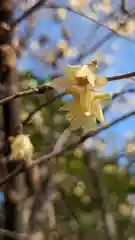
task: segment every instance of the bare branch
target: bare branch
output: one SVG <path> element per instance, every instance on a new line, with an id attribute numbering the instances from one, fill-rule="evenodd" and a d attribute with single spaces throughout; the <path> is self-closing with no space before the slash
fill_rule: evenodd
<path id="1" fill-rule="evenodd" d="M 44 93 L 48 90 L 53 90 L 52 87 L 51 87 L 46 84 L 43 84 L 35 88 L 31 88 L 20 92 L 18 92 L 10 96 L 3 98 L 0 100 L 0 104 L 4 105 L 3 104 L 8 102 L 14 99 L 15 99 L 26 96 L 35 94 L 35 93 L 37 94 Z"/>
<path id="2" fill-rule="evenodd" d="M 0 235 L 6 236 L 11 238 L 14 239 L 19 239 L 17 238 L 22 239 L 27 239 L 28 235 L 22 233 L 18 233 L 11 231 L 1 228 L 0 229 Z"/>
<path id="3" fill-rule="evenodd" d="M 88 133 L 82 136 L 79 140 L 72 143 L 67 146 L 59 151 L 54 152 L 54 151 L 50 153 L 39 158 L 32 163 L 29 168 L 32 168 L 37 165 L 41 165 L 42 163 L 47 162 L 52 158 L 54 158 L 60 156 L 65 153 L 75 148 L 80 145 L 86 140 L 89 138 L 93 137 L 102 132 L 117 124 L 122 121 L 127 119 L 132 116 L 135 115 L 135 111 L 133 111 L 129 113 L 119 118 L 118 118 L 109 124 L 94 131 Z M 7 176 L 7 177 L 0 181 L 0 187 L 5 184 L 15 176 L 21 172 L 22 171 L 24 171 L 21 169 L 15 169 L 17 170 L 13 172 Z"/>
<path id="4" fill-rule="evenodd" d="M 65 94 L 66 93 L 62 93 L 58 95 L 53 97 L 53 98 L 48 101 L 47 101 L 44 103 L 43 103 L 36 108 L 32 111 L 30 112 L 27 118 L 23 121 L 23 125 L 26 125 L 31 119 L 35 113 L 44 107 L 46 107 L 51 104 L 57 99 L 62 98 Z"/>
<path id="5" fill-rule="evenodd" d="M 125 13 L 126 11 L 126 0 L 121 0 L 120 7 L 122 12 Z"/>
<path id="6" fill-rule="evenodd" d="M 87 19 L 98 24 L 99 25 L 104 27 L 105 28 L 106 28 L 117 35 L 123 37 L 121 38 L 126 38 L 128 40 L 133 42 L 134 44 L 135 42 L 135 41 L 123 35 L 121 35 L 121 34 L 114 30 L 109 28 L 108 26 L 104 25 L 95 19 L 91 17 L 86 15 L 85 13 L 77 11 L 77 10 L 70 8 L 72 7 L 60 5 L 56 3 L 49 3 L 51 4 L 46 4 L 46 10 L 47 8 L 56 9 L 63 8 L 69 11 Z M 36 11 L 40 8 L 41 8 L 43 4 L 45 4 L 47 0 L 39 0 L 34 6 L 27 11 L 12 24 L 12 27 L 14 27 L 22 21 L 24 20 L 35 11 Z M 132 17 L 131 15 L 130 17 Z"/>
<path id="7" fill-rule="evenodd" d="M 45 107 L 47 107 L 51 104 L 56 100 L 63 97 L 65 94 L 66 93 L 62 93 L 58 95 L 48 101 L 47 101 L 44 103 L 43 103 L 37 107 L 32 111 L 30 112 L 28 116 L 22 123 L 24 125 L 28 124 L 31 119 L 34 115 L 34 114 L 40 110 Z M 130 89 L 126 91 L 122 91 L 117 93 L 112 96 L 112 100 L 114 100 L 118 97 L 127 93 L 134 93 L 135 91 L 135 89 Z M 104 112 L 106 112 L 110 106 L 106 106 L 104 109 Z"/>
<path id="8" fill-rule="evenodd" d="M 12 26 L 12 28 L 16 27 L 16 25 L 17 25 L 22 21 L 26 19 L 28 17 L 34 12 L 36 11 L 44 5 L 42 4 L 45 4 L 47 0 L 40 0 L 29 9 L 23 13 L 23 15 L 16 20 L 15 19 L 15 23 L 14 21 L 11 26 Z"/>
<path id="9" fill-rule="evenodd" d="M 123 74 L 110 77 L 107 77 L 108 81 L 120 80 L 123 79 L 127 78 L 131 78 L 135 76 L 135 72 L 128 72 L 130 73 L 125 73 Z M 132 80 L 134 80 L 133 78 Z"/>
<path id="10" fill-rule="evenodd" d="M 74 13 L 81 16 L 82 17 L 87 19 L 98 24 L 99 25 L 109 30 L 113 33 L 114 33 L 119 36 L 128 40 L 134 43 L 135 43 L 135 41 L 123 35 L 122 35 L 116 31 L 112 29 L 111 29 L 106 25 L 104 25 L 95 19 L 89 16 L 88 16 L 84 13 L 80 11 L 80 12 L 76 10 L 71 8 L 72 7 L 66 6 L 64 6 L 61 4 L 62 5 L 55 3 L 50 4 L 52 3 L 48 4 L 47 3 L 46 8 L 56 9 L 63 8 L 69 11 L 70 12 Z M 130 18 L 133 16 L 129 16 Z"/>
<path id="11" fill-rule="evenodd" d="M 129 90 L 119 92 L 114 94 L 112 97 L 112 100 L 114 100 L 123 95 L 127 93 L 135 93 L 135 89 L 127 89 Z M 110 105 L 106 105 L 108 106 L 104 107 L 104 114 L 110 107 Z"/>
<path id="12" fill-rule="evenodd" d="M 88 133 L 84 135 L 77 141 L 68 145 L 68 146 L 59 151 L 52 152 L 34 161 L 32 165 L 29 167 L 33 167 L 38 164 L 39 164 L 39 165 L 46 161 L 49 161 L 51 158 L 60 156 L 62 154 L 75 148 L 81 144 L 86 140 L 91 137 L 93 137 L 102 132 L 117 124 L 122 121 L 125 120 L 130 117 L 134 115 L 135 115 L 135 111 L 133 111 L 129 113 L 119 118 L 118 118 L 109 124 L 94 131 Z M 1 181 L 0 183 L 1 185 Z"/>
<path id="13" fill-rule="evenodd" d="M 15 99 L 26 96 L 36 94 L 34 93 L 39 94 L 44 93 L 48 90 L 53 90 L 53 88 L 47 84 L 42 84 L 35 88 L 31 88 L 24 91 L 18 92 L 13 95 L 6 97 L 2 98 L 0 101 L 0 105 L 4 105 L 3 104 L 12 100 Z M 119 80 L 127 78 L 135 77 L 135 72 L 129 72 L 131 73 L 127 73 L 123 74 L 110 77 L 106 77 L 108 80 L 109 81 Z M 55 100 L 50 100 L 52 104 L 52 101 L 55 101 L 56 98 L 53 99 Z M 133 78 L 132 80 L 134 80 Z M 64 96 L 64 93 L 63 94 Z"/>

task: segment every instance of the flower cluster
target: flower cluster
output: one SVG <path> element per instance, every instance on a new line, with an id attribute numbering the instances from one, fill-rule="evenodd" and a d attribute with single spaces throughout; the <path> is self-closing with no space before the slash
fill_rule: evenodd
<path id="1" fill-rule="evenodd" d="M 20 133 L 22 134 L 19 134 L 15 137 L 9 137 L 9 140 L 11 144 L 11 155 L 13 156 L 11 156 L 13 160 L 24 160 L 27 166 L 31 163 L 33 157 L 34 149 L 34 148 L 28 135 L 24 134 Z"/>
<path id="2" fill-rule="evenodd" d="M 64 90 L 67 94 L 72 94 L 72 100 L 66 100 L 64 104 L 61 108 L 61 110 L 68 111 L 67 116 L 70 121 L 70 128 L 73 130 L 77 129 L 81 127 L 86 131 L 95 130 L 97 125 L 97 119 L 101 124 L 105 124 L 104 115 L 103 116 L 102 105 L 103 101 L 111 99 L 111 95 L 107 93 L 96 91 L 96 88 L 102 87 L 107 83 L 107 79 L 103 76 L 99 75 L 95 75 L 98 70 L 97 61 L 92 61 L 92 63 L 83 66 L 77 65 L 70 65 L 64 68 L 64 72 L 67 74 L 63 77 L 58 77 L 52 81 L 51 86 L 58 91 Z"/>

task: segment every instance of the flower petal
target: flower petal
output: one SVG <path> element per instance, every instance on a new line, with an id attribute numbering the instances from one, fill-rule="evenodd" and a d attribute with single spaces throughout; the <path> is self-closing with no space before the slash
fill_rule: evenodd
<path id="1" fill-rule="evenodd" d="M 91 63 L 92 64 L 88 64 L 88 66 L 89 70 L 93 73 L 97 73 L 98 69 L 98 65 L 94 65 Z"/>
<path id="2" fill-rule="evenodd" d="M 67 65 L 67 66 L 63 68 L 63 71 L 66 73 L 70 74 L 74 74 L 81 66 L 82 65 Z"/>
<path id="3" fill-rule="evenodd" d="M 76 117 L 71 120 L 71 122 L 70 126 L 71 130 L 75 130 L 79 128 L 83 128 L 84 132 L 92 131 L 96 129 L 96 119 L 95 117 L 91 115 L 92 116 L 87 116 L 83 114 L 78 118 Z"/>
<path id="4" fill-rule="evenodd" d="M 82 107 L 83 108 L 85 113 L 86 113 L 87 116 L 89 114 L 87 113 L 91 113 L 91 108 L 92 96 L 91 92 L 89 88 L 89 85 L 85 86 L 87 87 L 83 87 L 80 95 L 80 103 Z"/>
<path id="5" fill-rule="evenodd" d="M 84 65 L 78 69 L 75 74 L 75 77 L 81 77 L 84 78 L 82 77 L 87 77 L 89 72 L 89 70 L 88 65 Z"/>
<path id="6" fill-rule="evenodd" d="M 59 109 L 61 110 L 68 111 L 70 114 L 70 116 L 77 117 L 79 118 L 80 117 L 83 115 L 83 110 L 79 102 L 80 101 L 74 100 L 70 101 L 68 101 L 64 103 L 64 105 Z"/>
<path id="7" fill-rule="evenodd" d="M 101 124 L 105 124 L 105 121 L 103 113 L 102 107 L 99 100 L 97 100 L 93 102 L 92 107 L 92 112 L 95 117 Z"/>
<path id="8" fill-rule="evenodd" d="M 93 101 L 97 100 L 97 99 L 102 102 L 102 101 L 106 101 L 111 100 L 112 96 L 110 93 L 96 92 L 93 91 L 92 93 L 93 95 Z"/>
<path id="9" fill-rule="evenodd" d="M 58 91 L 61 91 L 67 88 L 70 88 L 72 85 L 72 81 L 70 81 L 68 76 L 62 76 L 64 77 L 59 77 L 54 79 L 50 84 L 50 86 L 51 86 Z"/>
<path id="10" fill-rule="evenodd" d="M 76 85 L 73 85 L 68 88 L 66 90 L 67 93 L 72 95 L 73 97 L 79 95 L 77 94 L 81 94 L 82 88 Z"/>
<path id="11" fill-rule="evenodd" d="M 72 130 L 76 130 L 82 127 L 83 125 L 83 120 L 79 118 L 80 119 L 76 118 L 72 118 L 71 122 L 70 123 L 70 129 Z"/>
<path id="12" fill-rule="evenodd" d="M 95 87 L 96 75 L 91 72 L 93 71 L 89 71 L 87 78 L 89 83 L 92 88 L 94 88 Z"/>
<path id="13" fill-rule="evenodd" d="M 96 130 L 97 126 L 96 121 L 96 117 L 95 119 L 92 115 L 91 117 L 85 117 L 85 120 L 83 128 L 84 132 L 85 133 L 89 131 L 91 131 Z"/>
<path id="14" fill-rule="evenodd" d="M 99 75 L 95 75 L 95 83 L 94 87 L 96 88 L 100 88 L 107 84 L 108 81 L 106 77 Z"/>
<path id="15" fill-rule="evenodd" d="M 68 101 L 62 106 L 60 110 L 64 110 L 68 112 L 66 115 L 68 120 L 70 121 L 70 126 L 71 130 L 75 130 L 81 128 L 86 132 L 86 131 L 95 130 L 96 128 L 96 116 L 94 116 L 94 114 L 85 115 L 84 110 L 80 104 L 80 101 L 78 100 L 71 100 L 73 101 Z"/>
<path id="16" fill-rule="evenodd" d="M 71 101 L 67 101 L 69 102 L 65 102 L 63 106 L 61 106 L 59 110 L 62 111 L 71 111 L 73 107 L 73 105 Z"/>

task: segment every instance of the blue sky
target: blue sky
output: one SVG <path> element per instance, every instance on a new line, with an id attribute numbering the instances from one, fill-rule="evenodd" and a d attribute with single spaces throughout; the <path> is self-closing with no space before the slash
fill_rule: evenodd
<path id="1" fill-rule="evenodd" d="M 104 55 L 108 57 L 109 61 L 109 66 L 101 73 L 106 76 L 110 76 L 124 73 L 128 72 L 135 71 L 134 63 L 135 55 L 135 45 L 134 34 L 132 39 L 132 41 L 127 39 L 123 37 L 118 36 L 113 33 L 113 36 L 101 46 L 98 50 L 104 53 Z M 72 47 L 76 47 L 78 51 L 82 51 L 85 47 L 89 49 L 106 36 L 110 31 L 104 27 L 100 27 L 96 33 L 95 32 L 96 28 L 98 28 L 98 24 L 72 13 L 68 13 L 66 18 L 64 22 L 64 26 L 71 31 L 72 35 L 71 41 L 70 43 Z M 32 40 L 36 41 L 38 36 L 42 34 L 50 35 L 49 36 L 55 44 L 62 38 L 60 25 L 53 20 L 51 16 L 51 10 L 40 10 L 36 15 L 37 18 L 36 25 L 33 36 L 28 43 L 29 48 Z M 131 131 L 135 131 L 134 117 L 131 118 L 120 123 L 108 130 L 102 135 L 110 141 L 110 144 L 113 140 L 115 145 L 118 149 L 122 149 L 124 139 L 127 133 Z M 18 62 L 18 68 L 32 71 L 36 75 L 45 78 L 52 74 L 52 69 L 49 67 L 35 60 L 26 53 Z M 134 104 L 130 104 L 119 104 L 119 109 L 116 111 L 114 106 L 106 115 L 106 118 L 108 122 L 124 113 L 131 110 L 135 109 Z M 128 83 L 130 88 L 130 80 L 125 79 L 109 83 L 106 87 L 104 91 L 117 92 L 124 86 Z M 20 32 L 22 35 L 24 34 L 26 22 L 24 21 L 21 25 Z M 101 23 L 104 16 L 104 12 L 99 12 L 97 13 Z M 86 57 L 85 62 L 90 60 L 96 52 Z M 119 1 L 113 1 L 113 5 L 119 4 Z M 69 61 L 73 59 L 69 59 L 68 63 Z M 116 108 L 118 108 L 118 103 Z M 133 2 L 129 5 L 133 4 Z M 115 50 L 115 48 L 119 48 Z"/>

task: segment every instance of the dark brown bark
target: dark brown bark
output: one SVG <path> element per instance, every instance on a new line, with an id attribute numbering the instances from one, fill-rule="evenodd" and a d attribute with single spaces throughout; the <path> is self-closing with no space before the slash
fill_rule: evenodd
<path id="1" fill-rule="evenodd" d="M 12 8 L 12 0 L 1 0 L 0 3 L 0 81 L 3 85 L 5 90 L 6 96 L 11 95 L 18 91 L 17 89 L 15 69 L 16 65 L 16 56 L 14 51 L 11 45 L 12 35 L 13 34 L 10 30 L 10 26 L 12 22 L 13 9 Z M 11 231 L 19 232 L 23 232 L 23 223 L 22 214 L 21 203 L 14 203 L 10 197 L 10 194 L 14 189 L 19 195 L 23 189 L 24 184 L 23 175 L 19 174 L 18 176 L 14 177 L 6 187 L 5 194 L 5 228 Z M 13 100 L 3 105 L 4 130 L 5 131 L 6 147 L 5 155 L 8 161 L 10 154 L 10 147 L 8 141 L 8 137 L 14 135 L 17 128 L 20 124 L 20 117 L 19 109 L 18 100 Z M 7 167 L 8 174 L 12 171 L 20 164 L 19 161 L 13 162 L 15 161 L 10 161 L 6 163 Z M 4 240 L 10 240 L 10 237 L 5 237 Z"/>

